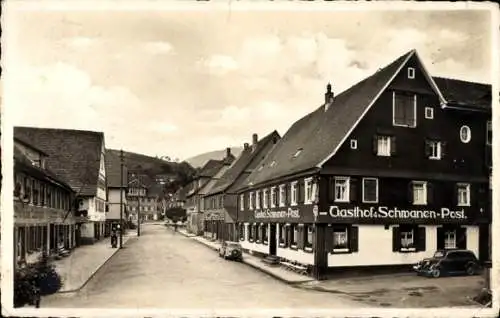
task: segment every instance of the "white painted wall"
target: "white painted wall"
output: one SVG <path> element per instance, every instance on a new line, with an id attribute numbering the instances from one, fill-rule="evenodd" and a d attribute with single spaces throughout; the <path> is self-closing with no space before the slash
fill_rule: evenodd
<path id="1" fill-rule="evenodd" d="M 466 226 L 467 244 L 467 249 L 471 251 L 479 258 L 479 227 L 477 226 Z"/>
<path id="2" fill-rule="evenodd" d="M 301 250 L 295 250 L 288 248 L 282 248 L 278 247 L 277 250 L 277 256 L 280 257 L 290 260 L 296 261 L 302 264 L 313 265 L 314 265 L 314 253 L 308 253 Z"/>
<path id="3" fill-rule="evenodd" d="M 393 265 L 402 265 L 415 263 L 426 257 L 431 257 L 437 249 L 437 230 L 438 226 L 426 226 L 426 251 L 413 253 L 401 253 L 392 251 L 392 225 L 386 230 L 383 225 L 358 225 L 358 240 L 359 244 L 358 248 L 358 252 L 349 254 L 328 254 L 328 267 L 347 266 L 360 266 Z M 479 241 L 479 232 L 478 227 L 471 226 L 467 228 L 467 248 L 473 251 L 478 255 Z"/>

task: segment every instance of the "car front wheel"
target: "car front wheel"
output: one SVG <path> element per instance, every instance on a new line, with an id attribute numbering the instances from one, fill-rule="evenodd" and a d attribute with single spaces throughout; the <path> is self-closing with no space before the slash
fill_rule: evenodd
<path id="1" fill-rule="evenodd" d="M 432 271 L 432 277 L 437 278 L 439 278 L 441 275 L 441 270 L 438 268 L 434 268 Z"/>

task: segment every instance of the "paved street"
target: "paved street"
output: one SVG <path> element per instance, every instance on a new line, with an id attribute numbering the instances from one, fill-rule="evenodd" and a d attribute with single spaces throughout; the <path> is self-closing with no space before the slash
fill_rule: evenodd
<path id="1" fill-rule="evenodd" d="M 310 290 L 299 289 L 285 284 L 245 264 L 222 260 L 214 251 L 191 239 L 167 229 L 162 225 L 148 224 L 143 226 L 141 237 L 130 239 L 123 250 L 118 253 L 106 264 L 101 269 L 83 289 L 77 293 L 51 295 L 42 300 L 42 307 L 116 308 L 145 307 L 168 308 L 216 308 L 220 309 L 249 308 L 311 308 L 342 308 L 363 306 L 358 302 L 353 302 L 342 296 Z"/>

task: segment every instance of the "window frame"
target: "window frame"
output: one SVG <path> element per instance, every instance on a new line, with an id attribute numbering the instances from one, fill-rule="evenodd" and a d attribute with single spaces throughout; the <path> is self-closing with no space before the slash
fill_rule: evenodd
<path id="1" fill-rule="evenodd" d="M 350 202 L 350 177 L 340 176 L 335 176 L 334 179 L 334 202 L 337 202 L 346 203 Z M 345 187 L 346 189 L 344 193 L 345 198 L 339 199 L 337 197 L 337 182 L 340 181 L 345 181 Z"/>
<path id="2" fill-rule="evenodd" d="M 469 183 L 457 183 L 457 206 L 464 207 L 466 207 L 471 205 L 470 195 L 471 189 L 471 184 Z M 460 190 L 461 190 L 460 187 L 464 187 L 466 190 L 465 197 L 467 198 L 467 202 L 463 203 L 464 202 L 460 202 L 461 195 Z"/>
<path id="3" fill-rule="evenodd" d="M 286 203 L 286 189 L 285 184 L 281 184 L 280 186 L 279 184 L 279 207 L 285 207 Z"/>
<path id="4" fill-rule="evenodd" d="M 426 205 L 428 204 L 427 200 L 428 202 L 427 196 L 428 198 L 428 191 L 427 187 L 428 183 L 425 181 L 412 181 L 412 204 L 421 206 L 422 205 Z M 419 185 L 422 185 L 423 187 L 423 193 L 424 191 L 423 197 L 425 198 L 424 201 L 420 202 L 416 202 L 415 197 L 415 187 Z"/>
<path id="5" fill-rule="evenodd" d="M 290 247 L 293 249 L 297 249 L 298 247 L 298 237 L 299 233 L 298 228 L 298 224 L 292 224 L 288 226 L 291 227 L 290 236 L 291 236 L 290 241 Z"/>
<path id="6" fill-rule="evenodd" d="M 293 206 L 297 206 L 298 202 L 298 181 L 294 181 L 289 184 L 291 184 L 290 189 L 290 205 Z"/>
<path id="7" fill-rule="evenodd" d="M 255 191 L 255 209 L 261 209 L 261 199 L 260 201 L 261 192 L 262 191 L 259 190 Z"/>
<path id="8" fill-rule="evenodd" d="M 394 137 L 383 135 L 377 135 L 377 156 L 384 157 L 390 157 L 391 155 L 391 146 L 392 138 Z M 381 152 L 381 149 L 383 149 L 380 145 L 380 141 L 385 140 L 386 138 L 387 142 L 386 152 Z"/>
<path id="9" fill-rule="evenodd" d="M 248 207 L 249 205 L 249 210 L 253 210 L 254 206 L 253 208 L 254 204 L 253 206 L 254 194 L 254 192 L 250 192 L 249 195 L 249 202 Z"/>
<path id="10" fill-rule="evenodd" d="M 379 182 L 378 178 L 370 177 L 366 177 L 362 178 L 362 202 L 365 203 L 375 203 L 375 204 L 379 202 Z M 376 192 L 375 190 L 376 198 L 374 201 L 366 200 L 365 197 L 365 181 L 375 181 L 376 187 Z"/>
<path id="11" fill-rule="evenodd" d="M 446 230 L 443 234 L 444 238 L 443 236 L 444 241 L 443 244 L 445 250 L 452 249 L 456 249 L 457 241 L 457 235 L 456 230 Z M 450 242 L 450 237 L 453 237 L 453 242 L 452 247 L 446 245 Z M 449 235 L 449 234 L 453 234 L 454 235 Z"/>
<path id="12" fill-rule="evenodd" d="M 411 67 L 408 67 L 407 70 L 407 78 L 410 79 L 415 79 L 415 68 Z"/>
<path id="13" fill-rule="evenodd" d="M 415 228 L 403 228 L 403 230 L 400 226 L 400 234 L 399 232 L 400 240 L 400 251 L 405 252 L 412 252 L 416 251 L 416 245 L 415 236 L 416 238 Z M 408 241 L 408 235 L 406 234 L 411 234 L 411 243 L 407 244 L 404 244 L 404 242 Z M 404 239 L 403 236 L 407 236 Z"/>
<path id="14" fill-rule="evenodd" d="M 286 233 L 287 229 L 285 228 L 289 225 L 281 223 L 283 224 L 279 224 L 279 231 L 278 246 L 281 247 L 285 247 L 286 245 Z"/>
<path id="15" fill-rule="evenodd" d="M 268 203 L 269 195 L 269 190 L 270 189 L 266 188 L 262 190 L 263 194 L 262 207 L 263 209 L 267 209 L 269 207 L 268 205 L 269 201 Z"/>
<path id="16" fill-rule="evenodd" d="M 427 140 L 430 152 L 430 154 L 428 157 L 428 159 L 433 160 L 441 160 L 442 158 L 442 143 L 441 141 L 431 140 Z M 434 150 L 436 151 L 436 155 L 434 154 Z"/>
<path id="17" fill-rule="evenodd" d="M 461 142 L 466 144 L 470 142 L 472 137 L 472 133 L 471 128 L 467 125 L 462 125 L 459 131 L 459 135 L 460 139 Z M 462 135 L 464 130 L 467 131 L 467 137 L 465 140 Z"/>
<path id="18" fill-rule="evenodd" d="M 416 128 L 417 126 L 417 96 L 416 94 L 412 94 L 413 100 L 413 107 L 414 121 L 413 125 L 399 124 L 396 123 L 395 113 L 396 105 L 395 100 L 396 102 L 396 91 L 392 91 L 392 120 L 393 126 L 411 128 Z"/>
<path id="19" fill-rule="evenodd" d="M 313 178 L 311 177 L 309 177 L 304 179 L 304 204 L 312 204 L 314 200 L 313 185 Z M 308 193 L 308 188 L 309 186 L 310 193 Z"/>
<path id="20" fill-rule="evenodd" d="M 240 197 L 240 211 L 244 211 L 245 209 L 244 201 L 245 201 L 244 199 L 245 195 L 243 194 L 241 194 Z"/>
<path id="21" fill-rule="evenodd" d="M 270 189 L 270 206 L 271 208 L 275 208 L 276 206 L 276 186 L 272 186 Z"/>
<path id="22" fill-rule="evenodd" d="M 358 148 L 357 140 L 355 139 L 351 139 L 350 142 L 350 149 L 355 150 Z"/>
<path id="23" fill-rule="evenodd" d="M 304 251 L 306 251 L 311 252 L 313 249 L 314 229 L 314 224 L 310 223 L 312 224 L 305 224 L 304 227 L 304 239 L 303 237 L 304 243 Z M 309 241 L 309 235 L 311 236 Z"/>
<path id="24" fill-rule="evenodd" d="M 434 119 L 434 108 L 430 107 L 425 107 L 424 111 L 425 119 Z"/>
<path id="25" fill-rule="evenodd" d="M 341 228 L 339 227 L 334 227 L 332 230 L 332 248 L 331 253 L 346 253 L 350 252 L 350 245 L 349 228 L 346 226 Z M 337 237 L 336 233 L 339 233 L 344 234 L 345 238 L 344 236 L 345 243 L 341 245 L 337 245 L 338 238 Z"/>

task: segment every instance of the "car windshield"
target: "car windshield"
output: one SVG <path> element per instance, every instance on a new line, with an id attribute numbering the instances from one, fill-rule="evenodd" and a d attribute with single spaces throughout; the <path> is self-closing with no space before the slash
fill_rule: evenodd
<path id="1" fill-rule="evenodd" d="M 440 258 L 444 257 L 444 253 L 440 251 L 437 251 L 436 253 L 435 251 L 434 258 Z"/>
<path id="2" fill-rule="evenodd" d="M 235 247 L 235 248 L 240 246 L 239 243 L 227 243 L 227 246 L 230 247 Z"/>

